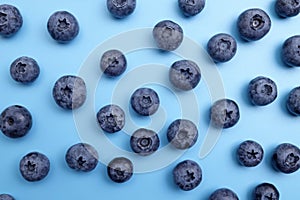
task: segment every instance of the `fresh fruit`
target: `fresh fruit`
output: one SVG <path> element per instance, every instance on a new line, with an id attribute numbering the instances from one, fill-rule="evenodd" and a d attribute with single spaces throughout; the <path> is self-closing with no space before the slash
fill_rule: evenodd
<path id="1" fill-rule="evenodd" d="M 7 4 L 3 4 L 1 5 L 0 6 L 0 35 L 6 37 L 10 37 L 14 35 L 19 31 L 23 24 L 23 20 L 22 16 L 20 12 L 15 6 Z"/>
<path id="2" fill-rule="evenodd" d="M 12 196 L 8 194 L 0 194 L 0 200 L 14 200 L 16 199 Z"/>
<path id="3" fill-rule="evenodd" d="M 237 43 L 234 37 L 228 34 L 224 33 L 220 33 L 215 35 L 211 38 L 210 39 L 207 44 L 207 51 L 211 58 L 216 62 L 226 62 L 232 59 L 236 53 L 237 51 Z"/>
<path id="4" fill-rule="evenodd" d="M 258 165 L 262 161 L 264 154 L 264 152 L 262 146 L 258 143 L 254 141 L 250 140 L 246 140 L 240 144 L 237 150 L 237 158 L 240 164 L 246 167 L 253 167 Z"/>
<path id="5" fill-rule="evenodd" d="M 138 154 L 142 156 L 147 156 L 155 152 L 159 148 L 160 142 L 158 135 L 153 131 L 148 129 L 142 128 L 140 128 L 133 133 L 130 139 L 130 145 L 133 151 Z"/>
<path id="6" fill-rule="evenodd" d="M 289 17 L 293 17 L 298 15 L 300 11 L 300 1 L 298 0 L 276 0 L 275 5 L 275 11 L 278 15 L 279 16 L 284 18 Z"/>
<path id="7" fill-rule="evenodd" d="M 67 75 L 60 77 L 55 83 L 52 93 L 54 99 L 57 104 L 58 105 L 63 108 L 71 110 L 76 109 L 82 106 L 86 99 L 87 93 L 87 91 L 85 83 L 83 79 L 77 76 L 71 75 Z"/>
<path id="8" fill-rule="evenodd" d="M 10 74 L 13 79 L 18 82 L 23 83 L 30 83 L 36 80 L 38 77 L 40 73 L 40 69 L 38 63 L 33 58 L 25 56 L 22 56 L 13 61 L 13 62 L 10 67 Z"/>
<path id="9" fill-rule="evenodd" d="M 281 56 L 282 60 L 286 65 L 290 66 L 299 67 L 300 65 L 300 35 L 294 35 L 285 40 L 282 47 L 281 52 Z"/>
<path id="10" fill-rule="evenodd" d="M 128 16 L 132 14 L 134 11 L 136 7 L 136 0 L 107 0 L 107 8 L 108 10 L 111 14 L 113 16 L 120 19 Z"/>
<path id="11" fill-rule="evenodd" d="M 167 130 L 167 138 L 168 140 L 175 148 L 180 149 L 187 149 L 192 147 L 196 142 L 198 138 L 198 130 L 196 126 L 192 121 L 185 119 L 177 119 L 170 124 Z"/>
<path id="12" fill-rule="evenodd" d="M 190 90 L 196 87 L 200 81 L 201 77 L 201 73 L 199 68 L 197 64 L 195 62 L 188 60 L 180 60 L 173 63 L 169 71 L 169 79 L 171 83 L 175 88 L 186 91 Z"/>
<path id="13" fill-rule="evenodd" d="M 118 50 L 107 50 L 102 56 L 100 62 L 100 67 L 104 74 L 111 77 L 115 77 L 121 75 L 125 71 L 127 67 L 127 63 L 125 55 L 120 51 Z"/>
<path id="14" fill-rule="evenodd" d="M 265 200 L 263 199 L 270 200 L 279 200 L 279 196 L 280 196 L 279 192 L 276 187 L 272 184 L 268 183 L 263 183 L 256 186 L 253 192 L 253 199 L 256 200 Z"/>
<path id="15" fill-rule="evenodd" d="M 273 102 L 277 97 L 277 86 L 274 81 L 267 77 L 261 76 L 259 76 L 251 80 L 248 86 L 248 95 L 250 100 L 254 105 L 263 106 L 267 105 Z"/>
<path id="16" fill-rule="evenodd" d="M 286 105 L 288 110 L 292 115 L 299 116 L 300 114 L 300 87 L 296 87 L 290 91 L 288 95 L 288 97 L 286 101 Z"/>
<path id="17" fill-rule="evenodd" d="M 202 179 L 202 172 L 201 168 L 198 163 L 195 162 L 191 160 L 185 160 L 177 164 L 173 170 L 173 179 L 175 184 L 181 189 L 185 191 L 189 191 L 195 188 L 201 183 Z"/>
<path id="18" fill-rule="evenodd" d="M 230 189 L 226 188 L 220 188 L 216 190 L 210 195 L 209 200 L 239 200 L 239 199 L 236 193 Z"/>
<path id="19" fill-rule="evenodd" d="M 67 151 L 65 157 L 66 162 L 68 166 L 72 169 L 77 170 L 75 171 L 89 172 L 95 169 L 98 163 L 98 153 L 96 149 L 92 146 L 86 143 L 79 143 L 72 145 Z"/>
<path id="20" fill-rule="evenodd" d="M 176 23 L 170 20 L 163 20 L 156 24 L 152 31 L 153 37 L 159 49 L 167 51 L 172 51 L 178 48 L 182 42 L 184 37 L 183 33 L 183 29 Z"/>
<path id="21" fill-rule="evenodd" d="M 79 31 L 79 24 L 77 20 L 74 15 L 67 11 L 55 11 L 49 18 L 47 24 L 47 29 L 51 37 L 55 40 L 61 43 L 64 43 L 69 42 L 75 38 L 78 35 Z"/>
<path id="22" fill-rule="evenodd" d="M 0 116 L 0 128 L 4 135 L 11 138 L 19 138 L 24 136 L 28 133 L 32 126 L 32 116 L 30 112 L 24 107 L 20 105 L 12 105 L 3 110 Z"/>
<path id="23" fill-rule="evenodd" d="M 48 158 L 44 154 L 37 152 L 33 152 L 29 153 L 22 158 L 19 164 L 19 167 L 21 174 L 22 175 L 24 179 L 30 182 L 34 182 L 39 181 L 43 179 L 48 175 L 50 168 L 50 162 Z"/>
<path id="24" fill-rule="evenodd" d="M 132 162 L 128 159 L 124 157 L 119 157 L 115 158 L 108 164 L 107 169 L 108 176 L 109 176 L 111 180 L 117 183 L 123 183 L 127 181 L 132 177 L 133 173 L 133 166 Z"/>
<path id="25" fill-rule="evenodd" d="M 188 17 L 197 15 L 198 14 L 202 11 L 205 5 L 205 0 L 178 0 L 178 5 L 183 14 Z"/>

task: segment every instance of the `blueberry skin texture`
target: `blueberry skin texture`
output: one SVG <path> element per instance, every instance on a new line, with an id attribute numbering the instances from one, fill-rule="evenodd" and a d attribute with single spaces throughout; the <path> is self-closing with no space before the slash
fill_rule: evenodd
<path id="1" fill-rule="evenodd" d="M 50 162 L 46 155 L 43 154 L 39 152 L 31 152 L 26 155 L 20 160 L 19 167 L 22 177 L 26 180 L 30 182 L 34 182 L 39 181 L 43 179 L 48 175 L 50 168 Z"/>
<path id="2" fill-rule="evenodd" d="M 227 188 L 221 188 L 216 190 L 210 195 L 209 200 L 239 200 L 239 199 L 236 193 L 231 190 Z"/>
<path id="3" fill-rule="evenodd" d="M 204 9 L 205 5 L 205 0 L 178 0 L 178 5 L 183 14 L 188 17 L 194 16 L 198 14 Z"/>
<path id="4" fill-rule="evenodd" d="M 228 128 L 232 127 L 238 123 L 240 116 L 239 108 L 236 102 L 230 99 L 220 99 L 213 104 L 210 111 L 210 117 L 212 121 L 213 125 L 219 128 Z"/>
<path id="5" fill-rule="evenodd" d="M 269 78 L 267 77 L 261 76 L 259 76 L 251 80 L 248 86 L 248 96 L 252 104 L 260 106 L 264 106 L 269 104 L 273 102 L 277 97 L 277 86 L 275 82 Z"/>
<path id="6" fill-rule="evenodd" d="M 195 162 L 191 160 L 185 160 L 177 164 L 173 170 L 173 179 L 175 184 L 181 189 L 185 191 L 189 191 L 194 189 L 195 188 L 201 183 L 202 179 L 202 170 L 198 163 Z"/>
<path id="7" fill-rule="evenodd" d="M 96 149 L 92 146 L 86 143 L 79 143 L 72 145 L 67 151 L 65 157 L 66 162 L 69 167 L 77 171 L 85 172 L 89 172 L 95 169 L 98 163 L 98 153 Z"/>
<path id="8" fill-rule="evenodd" d="M 133 133 L 130 139 L 130 145 L 133 151 L 138 154 L 142 156 L 147 156 L 156 152 L 159 147 L 160 143 L 160 141 L 157 133 L 151 130 L 143 128 L 140 128 Z"/>
<path id="9" fill-rule="evenodd" d="M 291 114 L 295 116 L 299 116 L 300 114 L 300 86 L 298 87 L 297 87 L 291 90 L 289 94 L 288 95 L 287 101 L 286 102 L 286 106 L 288 110 Z"/>
<path id="10" fill-rule="evenodd" d="M 178 24 L 170 20 L 163 20 L 156 24 L 152 32 L 155 42 L 159 49 L 167 51 L 172 51 L 178 48 L 182 42 L 184 37 L 183 30 Z"/>
<path id="11" fill-rule="evenodd" d="M 112 104 L 111 105 L 107 105 L 103 107 L 98 111 L 97 116 L 97 120 L 102 130 L 109 133 L 114 133 L 119 131 L 124 127 L 125 123 L 125 114 L 123 110 L 119 106 Z"/>
<path id="12" fill-rule="evenodd" d="M 254 141 L 250 140 L 246 140 L 240 144 L 237 150 L 237 158 L 240 164 L 246 167 L 254 167 L 261 163 L 262 159 L 263 159 L 264 153 L 262 146 L 258 143 Z"/>
<path id="13" fill-rule="evenodd" d="M 23 24 L 23 18 L 20 12 L 15 6 L 7 4 L 4 4 L 0 5 L 0 35 L 4 37 L 10 37 L 14 35 L 19 31 Z"/>
<path id="14" fill-rule="evenodd" d="M 300 167 L 300 149 L 296 146 L 292 144 L 288 143 L 285 143 L 278 145 L 273 154 L 272 159 L 272 164 L 274 168 L 275 169 L 279 171 L 284 173 L 289 174 L 296 172 Z"/>
<path id="15" fill-rule="evenodd" d="M 0 128 L 3 134 L 10 138 L 19 138 L 25 136 L 30 130 L 32 126 L 32 116 L 29 110 L 28 110 L 24 107 L 20 105 L 13 105 L 8 107 L 3 110 L 0 116 Z"/>
<path id="16" fill-rule="evenodd" d="M 237 51 L 237 43 L 234 37 L 228 34 L 224 33 L 220 33 L 215 35 L 211 38 L 210 39 L 207 44 L 207 51 L 211 58 L 216 62 L 226 62 L 232 59 L 236 53 Z"/>
<path id="17" fill-rule="evenodd" d="M 281 52 L 281 56 L 282 60 L 286 65 L 294 67 L 299 67 L 300 65 L 300 35 L 294 35 L 285 40 L 282 47 Z"/>
<path id="18" fill-rule="evenodd" d="M 170 124 L 167 130 L 167 138 L 170 143 L 176 148 L 182 150 L 190 148 L 195 144 L 198 138 L 198 130 L 196 126 L 192 121 L 185 119 L 177 119 Z"/>
<path id="19" fill-rule="evenodd" d="M 124 73 L 127 67 L 127 61 L 125 56 L 121 51 L 117 50 L 107 50 L 102 56 L 100 62 L 100 67 L 103 73 L 108 76 L 110 77 L 114 77 L 119 76 Z"/>
<path id="20" fill-rule="evenodd" d="M 169 79 L 172 85 L 176 88 L 180 90 L 187 91 L 191 90 L 197 86 L 201 79 L 201 74 L 200 70 L 198 66 L 195 62 L 188 60 L 181 60 L 174 62 L 171 66 L 169 72 Z"/>
<path id="21" fill-rule="evenodd" d="M 13 62 L 10 67 L 10 74 L 13 79 L 18 82 L 23 83 L 31 83 L 35 81 L 38 77 L 40 73 L 40 68 L 37 62 L 33 58 L 25 56 L 22 56 L 13 61 Z"/>
<path id="22" fill-rule="evenodd" d="M 132 94 L 130 102 L 131 102 L 131 105 L 135 112 L 143 116 L 149 116 L 153 114 L 158 110 L 160 102 L 158 94 L 152 89 L 150 88 L 139 88 Z"/>
<path id="23" fill-rule="evenodd" d="M 249 9 L 240 14 L 238 18 L 237 25 L 239 34 L 241 38 L 247 41 L 255 41 L 259 40 L 265 36 L 270 30 L 271 26 L 271 20 L 267 13 L 261 9 L 257 8 L 252 8 L 254 9 Z"/>
<path id="24" fill-rule="evenodd" d="M 56 103 L 61 107 L 65 109 L 71 110 L 76 109 L 82 106 L 86 99 L 87 93 L 87 91 L 85 83 L 83 79 L 77 76 L 71 75 L 67 75 L 60 77 L 55 83 L 53 88 L 52 95 Z"/>
<path id="25" fill-rule="evenodd" d="M 275 11 L 277 14 L 279 16 L 283 18 L 289 17 L 293 17 L 298 15 L 300 11 L 300 1 L 298 0 L 276 0 L 275 5 Z"/>
<path id="26" fill-rule="evenodd" d="M 133 166 L 132 162 L 128 159 L 124 157 L 119 157 L 115 158 L 109 163 L 107 167 L 107 171 L 109 178 L 113 181 L 117 183 L 123 183 L 127 181 L 132 177 L 133 173 Z"/>
<path id="27" fill-rule="evenodd" d="M 77 20 L 74 15 L 73 16 L 70 12 L 64 11 L 55 11 L 49 18 L 47 24 L 47 29 L 51 37 L 58 42 L 62 43 L 66 43 L 71 41 L 78 35 L 79 31 L 79 24 Z"/>
<path id="28" fill-rule="evenodd" d="M 134 11 L 136 7 L 136 0 L 107 0 L 107 8 L 108 10 L 111 14 L 113 16 L 116 18 L 121 19 L 126 17 L 132 14 Z"/>
<path id="29" fill-rule="evenodd" d="M 275 200 L 279 200 L 280 194 L 278 190 L 273 184 L 269 183 L 262 183 L 258 185 L 257 185 L 254 190 L 253 193 L 253 199 L 256 200 L 262 200 L 266 199 Z"/>
<path id="30" fill-rule="evenodd" d="M 14 200 L 16 199 L 12 196 L 8 194 L 0 194 L 0 200 Z"/>

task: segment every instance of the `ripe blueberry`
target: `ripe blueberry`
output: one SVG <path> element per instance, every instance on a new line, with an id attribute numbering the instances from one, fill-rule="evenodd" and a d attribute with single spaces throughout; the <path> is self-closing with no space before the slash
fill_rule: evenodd
<path id="1" fill-rule="evenodd" d="M 299 14 L 300 10 L 300 1 L 298 0 L 276 0 L 275 7 L 275 11 L 278 15 L 279 16 L 284 18 L 287 17 L 293 17 Z"/>
<path id="2" fill-rule="evenodd" d="M 288 110 L 292 115 L 299 116 L 300 114 L 300 87 L 294 87 L 296 88 L 292 89 L 288 95 L 287 102 L 286 100 L 286 105 Z"/>
<path id="3" fill-rule="evenodd" d="M 10 67 L 10 74 L 13 79 L 18 82 L 23 83 L 30 83 L 36 80 L 38 77 L 40 73 L 40 69 L 38 63 L 32 58 L 24 56 L 22 56 L 13 61 L 13 62 Z"/>
<path id="4" fill-rule="evenodd" d="M 107 0 L 107 8 L 108 10 L 111 14 L 113 16 L 120 19 L 128 16 L 132 14 L 134 11 L 136 7 L 136 0 Z"/>
<path id="5" fill-rule="evenodd" d="M 106 51 L 102 56 L 100 62 L 100 67 L 104 74 L 111 77 L 115 77 L 121 75 L 126 70 L 127 66 L 127 62 L 125 56 L 121 51 L 117 50 L 108 50 L 110 51 Z"/>
<path id="6" fill-rule="evenodd" d="M 0 194 L 0 200 L 14 200 L 16 199 L 12 196 L 8 194 Z"/>
<path id="7" fill-rule="evenodd" d="M 240 164 L 246 167 L 253 167 L 258 165 L 262 160 L 263 159 L 264 153 L 262 146 L 258 143 L 254 141 L 248 140 L 246 140 L 240 144 L 237 150 L 237 158 Z"/>
<path id="8" fill-rule="evenodd" d="M 276 187 L 272 184 L 268 183 L 263 183 L 256 186 L 253 192 L 253 199 L 258 200 L 265 200 L 263 199 L 270 200 L 279 200 L 279 196 L 280 196 L 279 192 Z"/>
<path id="9" fill-rule="evenodd" d="M 15 6 L 6 4 L 2 4 L 1 6 L 0 4 L 0 35 L 5 37 L 9 37 L 14 35 L 15 34 L 19 31 L 23 24 L 23 20 L 22 16 L 20 12 Z"/>
<path id="10" fill-rule="evenodd" d="M 209 200 L 239 200 L 239 199 L 236 193 L 233 191 L 227 188 L 220 188 L 216 190 L 210 195 Z"/>
<path id="11" fill-rule="evenodd" d="M 107 169 L 108 176 L 109 176 L 111 180 L 117 183 L 123 183 L 127 181 L 132 177 L 133 173 L 133 166 L 132 162 L 128 159 L 124 157 L 119 157 L 115 158 L 108 164 Z"/>
<path id="12" fill-rule="evenodd" d="M 286 65 L 290 66 L 299 67 L 300 65 L 300 35 L 294 35 L 285 40 L 282 47 L 281 52 L 281 56 L 282 60 Z"/>
<path id="13" fill-rule="evenodd" d="M 178 0 L 178 5 L 183 14 L 188 17 L 197 15 L 198 14 L 202 11 L 205 5 L 205 0 Z"/>

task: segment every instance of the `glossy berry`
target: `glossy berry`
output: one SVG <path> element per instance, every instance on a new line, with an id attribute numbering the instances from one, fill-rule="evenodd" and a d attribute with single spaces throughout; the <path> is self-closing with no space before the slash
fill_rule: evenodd
<path id="1" fill-rule="evenodd" d="M 0 194 L 0 200 L 14 200 L 16 199 L 12 196 L 8 194 Z"/>
<path id="2" fill-rule="evenodd" d="M 98 111 L 97 116 L 97 120 L 102 130 L 109 133 L 114 133 L 119 131 L 124 127 L 125 123 L 125 114 L 123 110 L 119 106 L 112 104 L 111 105 L 107 105 L 103 107 Z"/>
<path id="3" fill-rule="evenodd" d="M 119 157 L 115 158 L 108 164 L 107 169 L 108 176 L 109 176 L 111 180 L 117 183 L 123 183 L 127 181 L 132 177 L 133 173 L 133 166 L 132 162 L 128 159 L 124 157 Z"/>
<path id="4" fill-rule="evenodd" d="M 240 144 L 237 150 L 237 158 L 240 164 L 246 167 L 252 167 L 256 166 L 262 161 L 264 154 L 264 152 L 262 146 L 258 143 L 254 141 L 250 140 L 246 140 Z"/>
<path id="5" fill-rule="evenodd" d="M 52 92 L 53 97 L 56 103 L 62 108 L 71 110 L 76 109 L 82 106 L 86 99 L 87 93 L 87 91 L 85 83 L 83 79 L 77 76 L 71 75 L 67 75 L 60 77 L 55 83 Z"/>
<path id="6" fill-rule="evenodd" d="M 168 140 L 175 148 L 180 149 L 187 149 L 192 147 L 196 142 L 198 138 L 198 130 L 196 126 L 192 121 L 185 119 L 177 119 L 170 124 L 167 130 L 167 138 Z"/>
<path id="7" fill-rule="evenodd" d="M 89 172 L 95 169 L 98 163 L 98 154 L 95 148 L 92 146 L 86 143 L 79 143 L 72 145 L 67 151 L 65 157 L 66 162 L 68 166 L 72 169 L 77 170 L 75 171 Z"/>
<path id="8" fill-rule="evenodd" d="M 236 102 L 230 99 L 220 99 L 213 104 L 210 111 L 210 117 L 214 126 L 221 128 L 228 128 L 232 127 L 239 121 L 240 115 L 239 108 Z"/>
<path id="9" fill-rule="evenodd" d="M 14 35 L 19 31 L 23 24 L 23 20 L 22 16 L 20 12 L 15 6 L 7 4 L 3 4 L 1 5 L 0 6 L 0 35 L 6 37 L 10 37 Z"/>
<path id="10" fill-rule="evenodd" d="M 224 33 L 220 33 L 215 35 L 211 38 L 210 39 L 207 44 L 207 51 L 211 58 L 216 62 L 226 62 L 232 59 L 236 53 L 237 51 L 237 43 L 234 37 L 228 34 Z"/>
<path id="11" fill-rule="evenodd" d="M 136 7 L 136 0 L 107 0 L 107 8 L 108 10 L 111 14 L 113 16 L 120 19 L 123 18 L 124 18 L 132 14 L 134 11 Z"/>
<path id="12" fill-rule="evenodd" d="M 273 154 L 272 158 L 272 162 L 273 166 L 275 169 L 287 174 L 293 173 L 297 171 L 300 167 L 300 149 L 296 146 L 292 144 L 287 143 L 283 143 L 283 144 L 278 145 Z"/>
<path id="13" fill-rule="evenodd" d="M 153 37 L 155 41 L 158 48 L 167 51 L 172 51 L 178 48 L 182 42 L 183 40 L 183 29 L 176 23 L 170 20 L 163 20 L 156 24 L 152 31 Z"/>
<path id="14" fill-rule="evenodd" d="M 286 105 L 288 110 L 292 115 L 299 116 L 300 114 L 300 87 L 294 87 L 296 88 L 292 89 L 288 95 L 288 97 L 286 101 Z"/>
<path id="15" fill-rule="evenodd" d="M 263 106 L 267 105 L 273 102 L 277 97 L 277 86 L 274 81 L 267 77 L 261 76 L 259 76 L 251 80 L 248 86 L 248 95 L 250 100 L 254 105 Z"/>
<path id="16" fill-rule="evenodd" d="M 276 0 L 275 7 L 275 11 L 278 15 L 279 16 L 284 18 L 289 17 L 293 17 L 298 15 L 300 11 L 300 1 L 298 0 Z"/>
<path id="17" fill-rule="evenodd" d="M 74 15 L 73 16 L 70 12 L 64 11 L 56 11 L 49 17 L 47 25 L 47 29 L 51 37 L 55 40 L 61 43 L 65 43 L 68 42 L 72 40 L 78 35 L 79 31 L 79 24 L 77 20 Z"/>
<path id="18" fill-rule="evenodd" d="M 160 142 L 158 135 L 153 131 L 148 129 L 142 128 L 140 128 L 133 133 L 130 139 L 130 145 L 133 151 L 138 154 L 142 156 L 147 156 L 155 152 L 159 148 Z"/>
<path id="19" fill-rule="evenodd" d="M 130 102 L 131 102 L 131 105 L 135 112 L 143 116 L 148 116 L 153 114 L 158 110 L 160 102 L 158 95 L 153 89 L 149 88 L 139 88 L 132 94 Z"/>
<path id="20" fill-rule="evenodd" d="M 282 60 L 286 65 L 294 67 L 299 67 L 300 65 L 300 35 L 294 35 L 285 40 L 282 47 L 281 52 L 281 56 Z"/>
<path id="21" fill-rule="evenodd" d="M 277 189 L 273 184 L 267 183 L 263 183 L 256 186 L 253 192 L 253 199 L 256 200 L 279 200 L 280 195 L 278 190 Z"/>
<path id="22" fill-rule="evenodd" d="M 178 0 L 178 5 L 183 14 L 188 17 L 197 15 L 198 14 L 202 11 L 205 5 L 205 0 Z"/>
<path id="23" fill-rule="evenodd" d="M 239 199 L 236 193 L 233 191 L 227 188 L 220 188 L 216 190 L 210 195 L 209 200 L 239 200 Z"/>
<path id="24" fill-rule="evenodd" d="M 195 62 L 188 60 L 181 60 L 173 63 L 169 71 L 169 79 L 171 83 L 175 88 L 186 91 L 190 90 L 196 87 L 200 81 L 201 77 L 201 73 L 199 68 L 197 64 Z"/>
<path id="25" fill-rule="evenodd" d="M 40 73 L 40 69 L 38 63 L 32 58 L 26 56 L 22 56 L 13 61 L 13 62 L 10 67 L 10 74 L 13 79 L 18 82 L 23 83 L 30 83 L 36 80 L 38 77 Z"/>
<path id="26" fill-rule="evenodd" d="M 50 162 L 48 158 L 44 154 L 37 152 L 33 152 L 29 153 L 22 158 L 19 164 L 19 167 L 21 174 L 25 180 L 29 181 L 30 182 L 34 182 L 39 181 L 43 179 L 47 176 L 50 169 Z"/>
<path id="27" fill-rule="evenodd" d="M 271 20 L 267 13 L 261 9 L 257 8 L 252 8 L 254 9 L 249 9 L 240 14 L 238 18 L 237 25 L 239 34 L 244 40 L 249 41 L 254 41 L 259 40 L 265 36 L 270 30 L 271 26 Z"/>
<path id="28" fill-rule="evenodd" d="M 32 126 L 32 116 L 30 112 L 24 107 L 19 105 L 13 105 L 8 107 L 3 110 L 0 116 L 0 128 L 3 134 L 11 138 L 19 138 L 25 136 L 30 130 Z"/>
<path id="29" fill-rule="evenodd" d="M 115 77 L 121 75 L 126 70 L 127 66 L 127 62 L 125 56 L 121 51 L 117 50 L 108 50 L 110 51 L 106 51 L 102 56 L 100 62 L 100 67 L 103 73 L 108 76 L 111 77 Z"/>
<path id="30" fill-rule="evenodd" d="M 177 164 L 173 170 L 173 179 L 175 184 L 181 189 L 185 191 L 189 191 L 195 188 L 201 183 L 202 179 L 202 171 L 200 165 L 195 162 L 191 160 L 185 160 Z"/>

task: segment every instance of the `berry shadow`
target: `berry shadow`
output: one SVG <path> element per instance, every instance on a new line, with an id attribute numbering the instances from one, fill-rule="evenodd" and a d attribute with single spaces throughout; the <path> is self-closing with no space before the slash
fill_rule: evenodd
<path id="1" fill-rule="evenodd" d="M 176 184 L 174 183 L 172 170 L 169 170 L 165 177 L 166 184 L 164 185 L 168 187 L 168 189 L 173 190 L 171 191 L 178 192 L 180 190 Z M 171 167 L 173 168 L 169 168 L 167 169 L 172 169 L 176 166 Z M 170 178 L 171 177 L 173 178 Z"/>
<path id="2" fill-rule="evenodd" d="M 247 105 L 248 106 L 254 107 L 254 106 L 251 102 L 249 98 L 248 91 L 248 85 L 250 84 L 246 83 L 248 84 L 244 84 L 242 89 L 241 92 L 241 97 L 243 100 Z"/>
<path id="3" fill-rule="evenodd" d="M 295 116 L 289 112 L 289 109 L 288 111 L 286 103 L 289 92 L 290 91 L 287 91 L 282 94 L 281 95 L 280 99 L 278 99 L 281 108 L 284 113 L 292 118 L 297 117 Z"/>

